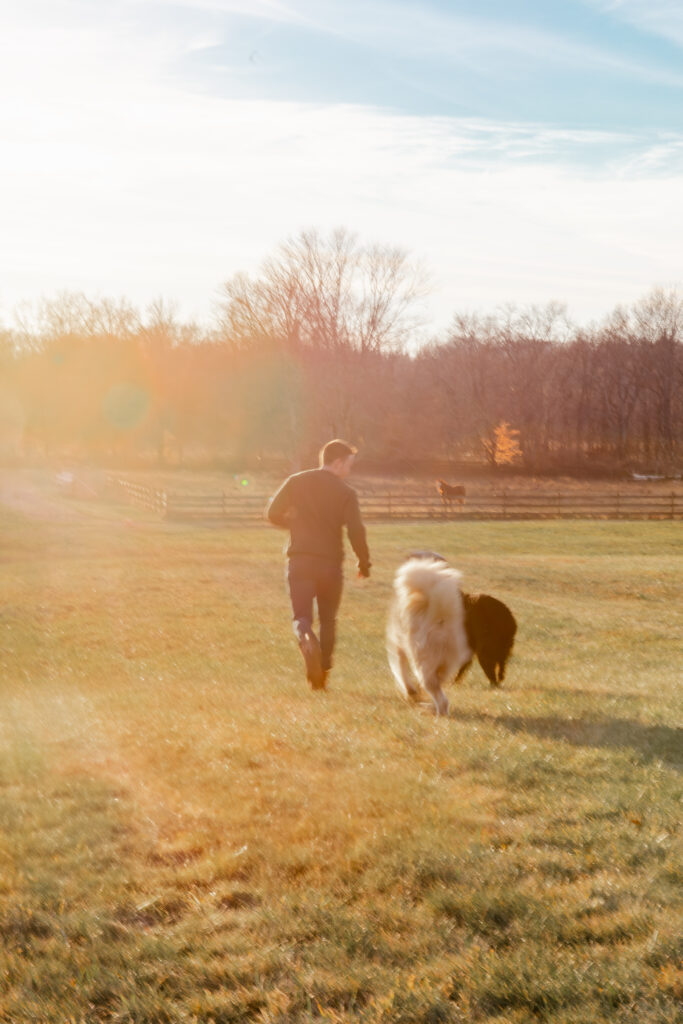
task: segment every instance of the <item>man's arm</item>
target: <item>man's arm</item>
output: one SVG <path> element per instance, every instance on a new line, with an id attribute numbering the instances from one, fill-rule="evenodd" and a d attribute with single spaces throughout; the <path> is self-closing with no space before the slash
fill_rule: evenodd
<path id="1" fill-rule="evenodd" d="M 265 513 L 267 520 L 278 527 L 289 528 L 292 520 L 296 514 L 293 501 L 291 478 L 288 478 L 272 498 L 266 508 Z"/>
<path id="2" fill-rule="evenodd" d="M 353 491 L 347 506 L 346 526 L 349 540 L 358 559 L 358 569 L 360 576 L 369 577 L 371 564 L 365 529 L 361 516 L 357 496 Z"/>

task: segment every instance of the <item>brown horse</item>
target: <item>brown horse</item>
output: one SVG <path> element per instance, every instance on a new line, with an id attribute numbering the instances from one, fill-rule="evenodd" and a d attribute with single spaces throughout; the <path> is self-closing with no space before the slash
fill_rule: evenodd
<path id="1" fill-rule="evenodd" d="M 464 485 L 460 484 L 455 485 L 451 485 L 440 479 L 436 481 L 436 489 L 440 496 L 445 507 L 449 507 L 453 501 L 457 501 L 459 505 L 463 506 L 466 493 Z"/>

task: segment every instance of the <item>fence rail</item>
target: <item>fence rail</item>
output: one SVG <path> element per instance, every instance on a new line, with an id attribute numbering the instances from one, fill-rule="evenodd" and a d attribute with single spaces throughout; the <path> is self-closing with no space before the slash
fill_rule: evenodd
<path id="1" fill-rule="evenodd" d="M 122 478 L 116 478 L 109 476 L 107 480 L 107 489 L 109 493 L 122 497 L 131 504 L 147 508 L 166 516 L 168 511 L 167 491 L 153 489 Z"/>
<path id="2" fill-rule="evenodd" d="M 683 520 L 683 493 L 636 494 L 625 492 L 583 493 L 565 492 L 525 493 L 505 489 L 495 492 L 471 492 L 462 506 L 455 504 L 444 506 L 438 498 L 417 490 L 387 491 L 358 489 L 363 518 L 367 521 L 417 520 L 447 521 L 489 519 L 662 519 Z M 127 501 L 155 512 L 168 520 L 217 520 L 229 523 L 245 523 L 262 521 L 267 496 L 247 492 L 212 494 L 180 494 L 152 488 L 121 478 L 110 477 L 109 482 L 110 491 Z"/>

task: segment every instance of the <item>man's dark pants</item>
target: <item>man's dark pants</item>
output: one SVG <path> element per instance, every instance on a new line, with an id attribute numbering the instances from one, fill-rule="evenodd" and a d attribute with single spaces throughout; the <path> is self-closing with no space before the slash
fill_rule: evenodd
<path id="1" fill-rule="evenodd" d="M 331 668 L 333 651 L 335 642 L 336 616 L 342 595 L 343 581 L 342 565 L 319 557 L 306 555 L 297 555 L 290 558 L 287 568 L 287 579 L 292 607 L 294 631 L 298 639 L 311 630 L 313 625 L 313 601 L 317 601 L 320 630 L 320 639 L 322 670 L 326 671 Z"/>

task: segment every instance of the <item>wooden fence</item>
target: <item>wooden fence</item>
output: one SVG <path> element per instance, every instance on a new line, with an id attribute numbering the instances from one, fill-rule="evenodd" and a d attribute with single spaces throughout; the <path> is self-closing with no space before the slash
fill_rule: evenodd
<path id="1" fill-rule="evenodd" d="M 645 494 L 622 492 L 519 492 L 510 490 L 471 492 L 462 506 L 455 504 L 445 508 L 439 498 L 414 489 L 385 491 L 359 489 L 359 496 L 363 518 L 367 521 L 415 520 L 446 521 L 489 519 L 515 520 L 528 519 L 683 519 L 683 493 L 676 492 Z M 212 520 L 230 523 L 254 523 L 262 521 L 267 495 L 250 492 L 210 494 L 182 494 L 151 488 L 120 478 L 109 478 L 110 492 L 129 502 L 156 512 L 169 521 Z"/>
<path id="2" fill-rule="evenodd" d="M 146 508 L 152 511 L 159 513 L 164 517 L 168 517 L 168 510 L 167 491 L 153 489 L 122 478 L 108 476 L 107 481 L 107 491 L 108 495 L 122 498 L 131 504 Z"/>

